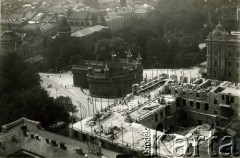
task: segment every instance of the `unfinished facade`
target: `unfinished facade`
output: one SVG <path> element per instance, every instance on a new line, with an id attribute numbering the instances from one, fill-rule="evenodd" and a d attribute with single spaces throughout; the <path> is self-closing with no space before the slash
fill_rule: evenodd
<path id="1" fill-rule="evenodd" d="M 162 74 L 152 79 L 142 81 L 140 85 L 136 84 L 132 85 L 132 93 L 127 95 L 125 99 L 121 100 L 98 113 L 93 116 L 69 126 L 70 130 L 71 136 L 81 140 L 88 141 L 96 140 L 101 143 L 101 147 L 111 149 L 123 153 L 129 153 L 138 157 L 142 157 L 144 141 L 142 134 L 144 130 L 149 129 L 154 137 L 150 139 L 160 139 L 164 142 L 165 146 L 160 146 L 159 150 L 152 149 L 158 156 L 165 157 L 171 157 L 175 155 L 171 151 L 176 139 L 185 139 L 190 140 L 196 135 L 203 136 L 207 138 L 212 136 L 217 131 L 235 131 L 229 128 L 233 120 L 238 119 L 239 107 L 239 99 L 240 85 L 230 82 L 224 82 L 213 80 L 199 78 L 194 80 L 190 79 L 191 83 L 188 83 L 188 78 L 183 76 L 179 77 L 175 75 Z M 192 142 L 190 141 L 188 145 L 181 148 L 180 150 L 185 153 L 187 149 L 191 149 Z M 204 149 L 204 142 L 201 149 L 207 156 L 207 153 Z M 163 133 L 170 133 L 167 136 Z"/>

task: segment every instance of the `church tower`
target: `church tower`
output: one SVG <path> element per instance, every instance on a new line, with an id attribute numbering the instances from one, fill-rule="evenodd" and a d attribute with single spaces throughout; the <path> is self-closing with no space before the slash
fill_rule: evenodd
<path id="1" fill-rule="evenodd" d="M 62 16 L 59 23 L 57 36 L 60 37 L 68 37 L 66 38 L 71 37 L 71 28 L 69 24 L 67 22 L 66 18 L 63 16 Z"/>

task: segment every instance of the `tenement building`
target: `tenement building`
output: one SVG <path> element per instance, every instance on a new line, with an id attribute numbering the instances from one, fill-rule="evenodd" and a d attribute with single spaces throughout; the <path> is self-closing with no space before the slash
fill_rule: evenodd
<path id="1" fill-rule="evenodd" d="M 220 80 L 224 81 L 223 80 L 235 82 L 239 82 L 240 80 L 240 75 L 239 77 L 240 69 L 240 33 L 238 32 L 227 32 L 221 24 L 219 23 L 213 31 L 211 32 L 206 40 L 207 46 L 207 64 L 208 78 Z"/>
<path id="2" fill-rule="evenodd" d="M 127 60 L 123 59 L 117 59 L 117 57 L 114 53 L 112 56 L 112 60 L 107 62 L 91 61 L 87 61 L 80 65 L 74 65 L 72 68 L 73 77 L 74 85 L 84 88 L 89 88 L 90 93 L 92 96 L 105 97 L 121 97 L 131 92 L 131 85 L 142 82 L 143 76 L 142 58 L 139 56 L 136 61 L 132 59 L 131 51 L 129 51 L 127 56 Z"/>

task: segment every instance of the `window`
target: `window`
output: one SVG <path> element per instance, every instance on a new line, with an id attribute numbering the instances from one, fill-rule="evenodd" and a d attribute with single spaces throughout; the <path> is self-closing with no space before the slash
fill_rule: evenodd
<path id="1" fill-rule="evenodd" d="M 228 67 L 231 67 L 231 63 L 232 62 L 228 61 Z"/>
<path id="2" fill-rule="evenodd" d="M 231 74 L 232 73 L 228 72 L 228 76 L 230 79 L 231 75 Z"/>
<path id="3" fill-rule="evenodd" d="M 215 97 L 214 99 L 214 103 L 216 106 L 217 102 L 217 99 Z"/>
<path id="4" fill-rule="evenodd" d="M 163 112 L 161 110 L 160 115 L 161 119 L 163 119 Z"/>
<path id="5" fill-rule="evenodd" d="M 190 101 L 190 106 L 193 107 L 193 101 Z"/>
<path id="6" fill-rule="evenodd" d="M 218 65 L 218 61 L 216 60 L 214 60 L 214 67 L 217 67 Z"/>
<path id="7" fill-rule="evenodd" d="M 232 57 L 232 52 L 230 51 L 228 51 L 228 57 Z"/>
<path id="8" fill-rule="evenodd" d="M 214 111 L 214 114 L 217 115 L 219 113 L 216 111 Z"/>
<path id="9" fill-rule="evenodd" d="M 177 89 L 176 91 L 175 89 L 175 93 L 178 93 Z"/>
<path id="10" fill-rule="evenodd" d="M 156 113 L 155 115 L 155 121 L 157 122 L 158 121 L 158 117 Z"/>
<path id="11" fill-rule="evenodd" d="M 207 112 L 209 109 L 209 104 L 207 103 L 206 102 L 204 110 L 205 109 Z"/>
<path id="12" fill-rule="evenodd" d="M 238 51 L 236 51 L 236 57 L 239 57 L 240 56 L 240 52 Z"/>
<path id="13" fill-rule="evenodd" d="M 239 63 L 237 61 L 236 65 L 237 69 L 239 67 Z"/>
<path id="14" fill-rule="evenodd" d="M 231 103 L 234 103 L 234 98 L 235 97 L 231 96 Z"/>
<path id="15" fill-rule="evenodd" d="M 217 77 L 217 73 L 218 72 L 214 71 L 214 77 Z"/>
<path id="16" fill-rule="evenodd" d="M 225 98 L 224 94 L 223 96 L 222 94 L 222 100 L 226 99 Z"/>
<path id="17" fill-rule="evenodd" d="M 218 56 L 218 51 L 217 48 L 214 52 L 214 56 Z"/>
<path id="18" fill-rule="evenodd" d="M 187 92 L 183 91 L 183 95 L 186 95 L 186 93 Z"/>
<path id="19" fill-rule="evenodd" d="M 200 94 L 198 93 L 195 94 L 197 95 L 195 96 L 200 97 Z"/>
<path id="20" fill-rule="evenodd" d="M 196 108 L 199 109 L 200 109 L 200 103 L 198 102 L 196 102 Z"/>
<path id="21" fill-rule="evenodd" d="M 187 100 L 183 99 L 183 106 L 186 106 L 186 101 Z"/>

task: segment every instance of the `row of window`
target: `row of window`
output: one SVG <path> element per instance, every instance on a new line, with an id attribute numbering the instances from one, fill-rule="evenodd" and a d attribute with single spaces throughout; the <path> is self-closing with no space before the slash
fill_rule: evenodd
<path id="1" fill-rule="evenodd" d="M 209 110 L 209 105 L 210 104 L 206 103 L 204 105 L 204 110 L 207 111 Z M 201 105 L 200 102 L 196 102 L 196 109 L 201 109 Z M 189 103 L 190 107 L 193 107 L 194 103 L 195 102 L 191 101 Z M 186 100 L 183 100 L 183 106 L 186 106 L 187 104 Z"/>
<path id="2" fill-rule="evenodd" d="M 220 60 L 218 65 L 218 60 L 214 60 L 214 67 L 217 67 L 221 65 L 221 61 Z M 233 62 L 229 61 L 228 60 L 227 65 L 230 69 L 232 67 L 232 63 Z M 236 68 L 239 68 L 240 66 L 239 62 L 236 62 L 236 66 L 235 64 Z"/>
<path id="3" fill-rule="evenodd" d="M 72 21 L 70 21 L 70 25 L 72 26 L 76 25 L 74 26 L 82 26 L 86 25 L 89 26 L 90 24 L 91 23 L 87 21 L 83 22 L 74 21 L 76 22 Z"/>
<path id="4" fill-rule="evenodd" d="M 231 72 L 228 72 L 227 75 L 228 78 L 231 79 L 233 77 Z M 217 71 L 214 71 L 213 75 L 216 79 L 217 75 Z M 239 78 L 239 73 L 236 73 L 235 76 L 238 80 Z"/>
<path id="5" fill-rule="evenodd" d="M 234 56 L 234 52 L 230 50 L 228 50 L 227 53 L 227 57 L 240 57 L 240 51 L 239 50 L 237 51 L 236 52 Z M 214 56 L 219 56 L 219 52 L 216 48 L 216 50 L 214 50 Z"/>

